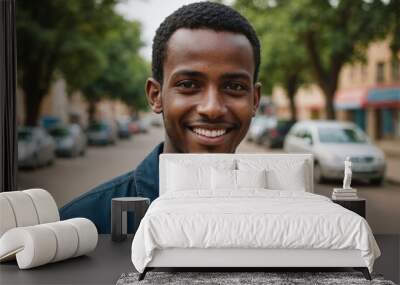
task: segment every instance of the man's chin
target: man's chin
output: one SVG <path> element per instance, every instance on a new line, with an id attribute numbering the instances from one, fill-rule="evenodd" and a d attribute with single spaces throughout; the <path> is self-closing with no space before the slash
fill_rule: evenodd
<path id="1" fill-rule="evenodd" d="M 223 145 L 204 145 L 198 144 L 194 143 L 196 144 L 188 144 L 188 148 L 187 146 L 186 151 L 188 153 L 234 153 L 236 148 L 231 146 Z"/>

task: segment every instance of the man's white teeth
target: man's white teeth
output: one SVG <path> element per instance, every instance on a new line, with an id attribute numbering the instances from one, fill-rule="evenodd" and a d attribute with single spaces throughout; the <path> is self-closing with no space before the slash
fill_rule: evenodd
<path id="1" fill-rule="evenodd" d="M 226 133 L 226 129 L 212 130 L 203 129 L 199 128 L 194 128 L 193 131 L 197 134 L 209 137 L 217 137 L 225 134 Z"/>

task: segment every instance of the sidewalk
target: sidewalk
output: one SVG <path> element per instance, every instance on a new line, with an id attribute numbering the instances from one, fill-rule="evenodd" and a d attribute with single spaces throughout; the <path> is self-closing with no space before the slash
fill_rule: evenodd
<path id="1" fill-rule="evenodd" d="M 385 154 L 387 166 L 386 171 L 386 179 L 391 182 L 393 182 L 397 184 L 400 184 L 400 141 L 379 141 L 375 143 L 377 144 L 377 146 L 383 150 Z"/>

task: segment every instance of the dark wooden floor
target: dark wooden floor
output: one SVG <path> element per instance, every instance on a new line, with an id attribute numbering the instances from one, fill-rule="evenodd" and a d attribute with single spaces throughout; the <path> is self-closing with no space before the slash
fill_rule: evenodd
<path id="1" fill-rule="evenodd" d="M 374 272 L 383 274 L 386 279 L 391 280 L 397 284 L 400 284 L 400 234 L 395 235 L 374 235 L 381 251 L 381 257 L 376 260 L 374 266 Z"/>
<path id="2" fill-rule="evenodd" d="M 0 264 L 0 284 L 70 284 L 115 284 L 122 273 L 133 272 L 134 268 L 131 262 L 131 243 L 132 239 L 130 236 L 125 242 L 116 243 L 112 242 L 109 235 L 100 235 L 97 249 L 88 255 L 43 266 L 28 270 L 19 270 L 16 261 Z M 400 281 L 400 235 L 376 235 L 375 237 L 383 255 L 375 261 L 374 273 L 379 273 L 384 275 L 385 279 L 391 280 L 398 284 Z M 320 271 L 345 271 L 352 269 L 334 268 L 326 269 Z M 291 268 L 278 270 L 294 271 L 301 270 L 300 268 L 296 269 Z M 306 267 L 305 271 L 318 271 L 318 268 L 311 269 Z M 277 270 L 271 268 L 271 271 Z"/>

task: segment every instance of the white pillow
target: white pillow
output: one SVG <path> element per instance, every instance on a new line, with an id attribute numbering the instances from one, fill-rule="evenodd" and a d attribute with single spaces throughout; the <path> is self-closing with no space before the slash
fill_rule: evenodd
<path id="1" fill-rule="evenodd" d="M 267 188 L 267 171 L 264 169 L 260 170 L 236 170 L 236 176 L 237 188 Z"/>
<path id="2" fill-rule="evenodd" d="M 268 170 L 267 175 L 267 184 L 269 189 L 278 190 L 302 191 L 306 191 L 305 168 L 304 162 L 303 164 L 297 163 L 299 164 L 294 164 L 292 168 L 290 169 L 290 173 L 286 171 L 278 169 L 272 169 Z"/>
<path id="3" fill-rule="evenodd" d="M 306 191 L 306 165 L 304 161 L 294 160 L 289 159 L 275 160 L 275 161 L 259 159 L 239 159 L 237 162 L 239 170 L 255 170 L 266 169 L 267 177 L 267 188 L 273 190 L 305 191 Z"/>
<path id="4" fill-rule="evenodd" d="M 198 163 L 188 160 L 183 160 L 181 161 L 171 161 L 167 163 L 167 179 L 166 184 L 167 191 L 174 191 L 197 190 L 211 190 L 211 168 L 222 169 L 235 169 L 236 164 L 234 160 L 219 160 L 207 162 Z"/>
<path id="5" fill-rule="evenodd" d="M 210 189 L 210 167 L 205 167 L 185 166 L 180 164 L 170 163 L 168 167 L 167 187 L 168 191 L 181 191 L 197 189 Z"/>
<path id="6" fill-rule="evenodd" d="M 211 171 L 211 189 L 215 191 L 221 189 L 228 190 L 233 191 L 231 190 L 236 190 L 236 174 L 235 170 L 225 169 L 220 169 L 212 168 Z"/>
<path id="7" fill-rule="evenodd" d="M 242 188 L 266 188 L 266 170 L 234 170 L 218 169 L 212 168 L 211 173 L 211 186 L 212 190 L 228 190 L 232 191 L 234 190 L 238 190 Z"/>

